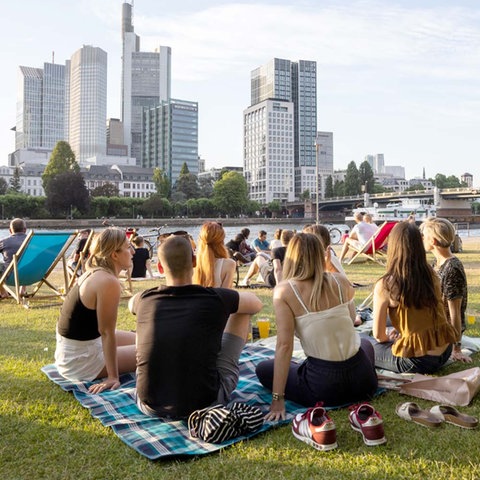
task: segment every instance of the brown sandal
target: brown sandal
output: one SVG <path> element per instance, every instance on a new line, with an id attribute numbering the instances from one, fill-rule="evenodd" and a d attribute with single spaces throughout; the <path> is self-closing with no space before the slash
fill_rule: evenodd
<path id="1" fill-rule="evenodd" d="M 436 405 L 430 409 L 430 412 L 439 419 L 448 423 L 458 426 L 462 428 L 471 429 L 478 427 L 478 418 L 464 414 L 460 412 L 455 408 L 451 406 L 445 405 Z"/>

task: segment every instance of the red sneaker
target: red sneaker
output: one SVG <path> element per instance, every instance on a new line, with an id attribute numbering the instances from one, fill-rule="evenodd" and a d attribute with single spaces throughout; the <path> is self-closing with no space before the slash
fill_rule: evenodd
<path id="1" fill-rule="evenodd" d="M 350 409 L 349 419 L 352 429 L 361 433 L 363 437 L 364 443 L 368 446 L 380 445 L 386 443 L 387 441 L 384 434 L 383 421 L 381 416 L 369 403 L 364 403 L 352 406 Z"/>
<path id="2" fill-rule="evenodd" d="M 326 412 L 321 403 L 317 403 L 315 407 L 308 409 L 304 414 L 297 414 L 292 423 L 292 431 L 294 436 L 298 439 L 321 451 L 325 451 L 337 448 L 336 433 L 336 428 L 333 421 Z"/>

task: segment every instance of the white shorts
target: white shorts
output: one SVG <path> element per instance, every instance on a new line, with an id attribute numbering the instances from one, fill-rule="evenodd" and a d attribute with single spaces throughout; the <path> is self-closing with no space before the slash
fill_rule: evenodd
<path id="1" fill-rule="evenodd" d="M 63 377 L 73 381 L 92 381 L 97 378 L 100 373 L 105 366 L 102 342 L 101 337 L 91 340 L 81 341 L 69 339 L 62 336 L 57 332 L 56 339 L 55 364 L 59 372 Z"/>

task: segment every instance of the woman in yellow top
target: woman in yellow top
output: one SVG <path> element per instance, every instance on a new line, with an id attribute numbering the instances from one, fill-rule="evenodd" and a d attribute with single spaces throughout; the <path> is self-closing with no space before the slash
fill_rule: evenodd
<path id="1" fill-rule="evenodd" d="M 390 235 L 386 272 L 375 284 L 373 314 L 374 318 L 372 342 L 375 350 L 375 366 L 396 372 L 433 373 L 442 367 L 451 355 L 452 345 L 456 340 L 456 334 L 451 324 L 447 321 L 441 298 L 441 287 L 439 278 L 427 261 L 420 231 L 414 223 L 402 222 L 395 226 Z M 392 326 L 387 324 L 389 318 Z"/>

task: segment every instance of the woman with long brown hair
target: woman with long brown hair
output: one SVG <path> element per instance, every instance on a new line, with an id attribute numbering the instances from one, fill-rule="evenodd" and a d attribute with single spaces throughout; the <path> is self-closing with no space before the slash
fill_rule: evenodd
<path id="1" fill-rule="evenodd" d="M 232 288 L 234 275 L 236 268 L 236 262 L 229 258 L 228 251 L 224 244 L 225 238 L 225 232 L 222 225 L 217 222 L 207 222 L 202 225 L 199 235 L 196 252 L 196 266 L 194 270 L 193 282 L 204 287 L 215 287 Z"/>
<path id="2" fill-rule="evenodd" d="M 285 398 L 307 406 L 312 406 L 321 401 L 327 406 L 340 405 L 370 399 L 377 389 L 377 379 L 374 367 L 373 347 L 366 339 L 362 342 L 353 325 L 355 314 L 353 300 L 354 290 L 344 275 L 326 272 L 325 253 L 322 243 L 316 235 L 301 233 L 294 236 L 288 244 L 283 267 L 283 279 L 275 288 L 273 298 L 277 329 L 277 339 L 275 359 L 260 363 L 255 370 L 260 381 L 267 389 L 272 389 L 272 402 L 267 420 L 285 419 Z M 292 362 L 294 336 L 299 338 L 307 358 L 303 363 Z"/>
<path id="3" fill-rule="evenodd" d="M 389 237 L 386 272 L 376 283 L 374 290 L 373 314 L 374 318 L 372 342 L 375 350 L 375 366 L 396 372 L 433 373 L 440 369 L 450 357 L 457 335 L 451 324 L 447 320 L 442 302 L 440 280 L 438 276 L 427 262 L 421 234 L 417 226 L 409 222 L 401 222 L 394 227 Z M 393 327 L 386 326 L 388 317 Z"/>

